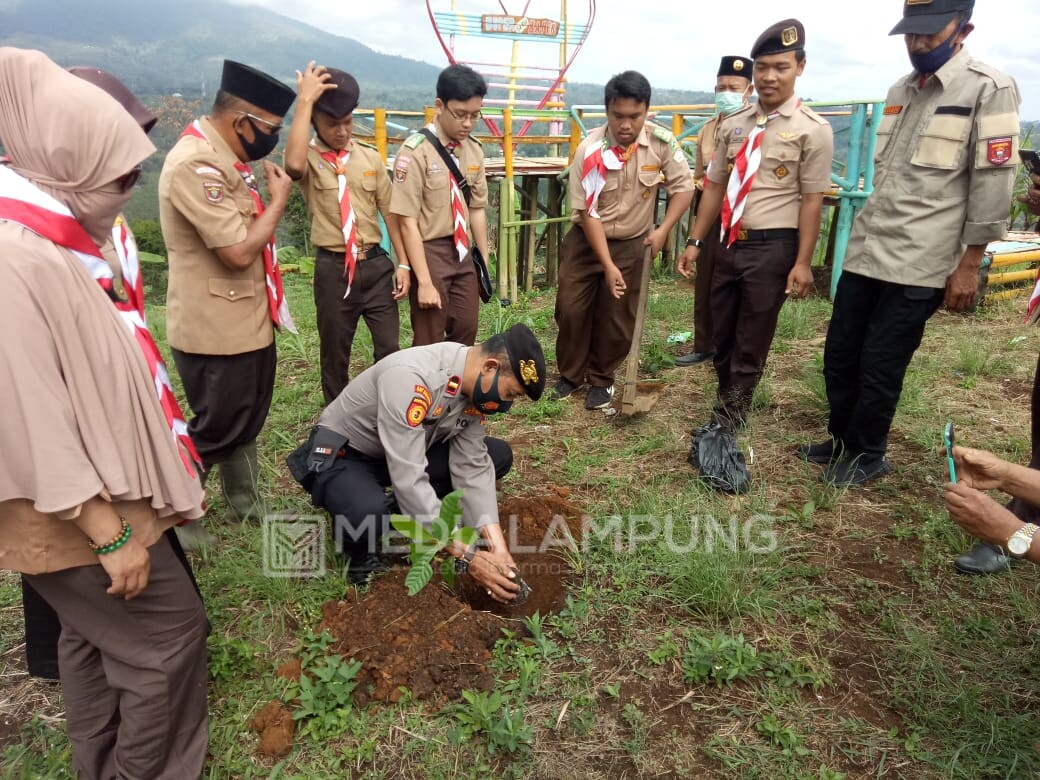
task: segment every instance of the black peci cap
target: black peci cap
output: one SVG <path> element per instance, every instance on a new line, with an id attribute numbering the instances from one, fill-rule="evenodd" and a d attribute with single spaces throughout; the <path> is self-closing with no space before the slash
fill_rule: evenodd
<path id="1" fill-rule="evenodd" d="M 95 67 L 87 66 L 75 66 L 68 68 L 69 72 L 86 81 L 102 89 L 123 106 L 139 124 L 145 133 L 149 133 L 157 122 L 159 118 L 145 107 L 123 82 L 110 73 Z"/>
<path id="2" fill-rule="evenodd" d="M 325 91 L 314 104 L 314 108 L 338 120 L 352 113 L 358 105 L 360 90 L 358 83 L 352 75 L 341 70 L 333 68 L 325 68 L 330 77 L 326 83 L 335 84 L 337 88 Z"/>
<path id="3" fill-rule="evenodd" d="M 534 334 L 526 325 L 516 324 L 504 333 L 504 337 L 512 371 L 514 375 L 524 388 L 529 398 L 536 401 L 541 397 L 546 383 L 545 359 L 542 348 Z"/>
<path id="4" fill-rule="evenodd" d="M 904 34 L 927 35 L 934 35 L 942 30 L 961 13 L 971 14 L 974 6 L 974 0 L 904 0 L 903 19 L 891 30 L 890 35 Z"/>
<path id="5" fill-rule="evenodd" d="M 726 56 L 721 59 L 719 68 L 716 77 L 731 76 L 752 79 L 753 60 L 739 56 Z"/>
<path id="6" fill-rule="evenodd" d="M 221 89 L 230 94 L 276 116 L 284 117 L 296 97 L 295 92 L 283 83 L 269 75 L 252 67 L 230 60 L 224 60 Z"/>
<path id="7" fill-rule="evenodd" d="M 771 26 L 764 31 L 755 42 L 750 53 L 751 59 L 756 59 L 760 56 L 785 53 L 805 48 L 805 32 L 802 23 L 793 18 L 781 21 Z"/>

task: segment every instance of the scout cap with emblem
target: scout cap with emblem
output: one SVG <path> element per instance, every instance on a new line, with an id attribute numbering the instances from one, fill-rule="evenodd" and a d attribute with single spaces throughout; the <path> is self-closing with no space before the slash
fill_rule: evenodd
<path id="1" fill-rule="evenodd" d="M 752 78 L 753 60 L 739 56 L 724 56 L 721 60 L 719 68 L 717 73 L 717 77 L 731 76 L 750 79 Z"/>
<path id="2" fill-rule="evenodd" d="M 974 0 L 904 0 L 903 19 L 891 30 L 890 35 L 906 34 L 917 35 L 933 35 L 941 31 L 961 13 L 971 14 L 974 6 Z"/>
<path id="3" fill-rule="evenodd" d="M 792 18 L 778 22 L 765 30 L 754 43 L 750 53 L 751 59 L 756 59 L 761 56 L 777 54 L 805 49 L 805 36 L 804 27 L 800 21 Z"/>
<path id="4" fill-rule="evenodd" d="M 314 104 L 314 108 L 338 120 L 347 116 L 355 110 L 359 102 L 360 90 L 357 80 L 350 74 L 336 68 L 325 68 L 330 77 L 326 83 L 335 84 L 337 88 L 325 91 Z"/>
<path id="5" fill-rule="evenodd" d="M 251 104 L 278 117 L 284 117 L 296 97 L 296 93 L 282 82 L 255 68 L 230 60 L 224 60 L 220 90 Z"/>
<path id="6" fill-rule="evenodd" d="M 530 399 L 537 401 L 542 395 L 546 381 L 545 361 L 542 347 L 533 333 L 526 325 L 516 324 L 503 334 L 513 374 L 524 388 L 527 395 Z"/>
<path id="7" fill-rule="evenodd" d="M 159 118 L 145 107 L 123 82 L 110 73 L 95 67 L 85 66 L 75 66 L 68 68 L 69 72 L 86 81 L 102 89 L 122 105 L 138 123 L 145 133 L 149 133 L 157 122 Z"/>

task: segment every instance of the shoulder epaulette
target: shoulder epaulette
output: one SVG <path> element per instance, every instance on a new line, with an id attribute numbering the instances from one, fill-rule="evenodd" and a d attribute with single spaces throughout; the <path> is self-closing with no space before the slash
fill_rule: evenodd
<path id="1" fill-rule="evenodd" d="M 364 148 L 378 152 L 378 148 L 373 144 L 368 143 L 357 139 L 354 139 L 355 144 Z"/>
<path id="2" fill-rule="evenodd" d="M 821 125 L 826 125 L 830 123 L 823 117 L 804 104 L 800 104 L 799 108 L 801 112 L 812 119 L 817 123 Z"/>
<path id="3" fill-rule="evenodd" d="M 680 148 L 677 140 L 674 134 L 665 128 L 655 124 L 651 124 L 651 133 L 654 137 L 668 145 L 670 149 L 675 150 Z"/>
<path id="4" fill-rule="evenodd" d="M 406 148 L 414 150 L 426 141 L 426 136 L 421 133 L 414 133 L 406 139 L 403 145 Z"/>
<path id="5" fill-rule="evenodd" d="M 985 76 L 992 80 L 995 86 L 999 88 L 1015 86 L 1015 82 L 1011 76 L 981 61 L 970 59 L 967 65 L 967 69 Z"/>

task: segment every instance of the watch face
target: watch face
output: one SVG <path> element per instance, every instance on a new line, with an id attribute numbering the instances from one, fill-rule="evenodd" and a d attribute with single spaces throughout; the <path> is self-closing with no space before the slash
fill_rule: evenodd
<path id="1" fill-rule="evenodd" d="M 1031 539 L 1026 539 L 1016 535 L 1011 538 L 1008 542 L 1008 550 L 1011 555 L 1018 557 L 1024 556 L 1028 551 L 1031 545 Z"/>

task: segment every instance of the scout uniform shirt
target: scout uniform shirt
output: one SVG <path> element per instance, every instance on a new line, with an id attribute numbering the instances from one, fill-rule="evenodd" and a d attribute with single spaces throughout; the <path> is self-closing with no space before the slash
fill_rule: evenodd
<path id="1" fill-rule="evenodd" d="M 188 135 L 180 138 L 166 158 L 159 180 L 160 222 L 168 253 L 167 332 L 169 346 L 186 353 L 214 355 L 240 354 L 268 347 L 274 340 L 261 254 L 246 270 L 234 271 L 219 260 L 213 248 L 231 246 L 244 240 L 256 213 L 253 198 L 240 173 L 234 167 L 238 159 L 207 118 L 198 120 L 206 139 Z"/>
<path id="2" fill-rule="evenodd" d="M 434 444 L 450 440 L 450 471 L 454 488 L 463 490 L 462 524 L 477 528 L 498 522 L 494 466 L 486 448 L 484 417 L 461 391 L 461 381 L 469 347 L 447 342 L 407 349 L 389 355 L 359 375 L 323 412 L 317 424 L 347 437 L 349 446 L 370 457 L 386 459 L 397 502 L 404 513 L 425 521 L 437 516 L 441 506 L 426 472 L 426 451 Z"/>
<path id="3" fill-rule="evenodd" d="M 720 114 L 711 118 L 702 126 L 698 136 L 696 151 L 696 156 L 694 172 L 694 180 L 699 190 L 703 188 L 703 179 L 715 149 L 721 122 L 724 117 Z"/>
<path id="4" fill-rule="evenodd" d="M 372 148 L 351 140 L 349 148 L 350 155 L 346 168 L 347 189 L 350 194 L 350 201 L 356 217 L 358 248 L 361 252 L 381 243 L 382 233 L 379 223 L 379 213 L 389 213 L 391 186 L 379 153 Z M 298 183 L 311 215 L 311 241 L 313 245 L 335 252 L 346 252 L 341 222 L 337 175 L 333 166 L 321 156 L 321 152 L 335 151 L 316 138 L 315 147 L 308 148 L 307 163 L 303 176 Z"/>
<path id="5" fill-rule="evenodd" d="M 831 164 L 833 153 L 833 132 L 828 122 L 793 96 L 773 112 L 775 116 L 769 119 L 762 135 L 761 162 L 748 195 L 741 223 L 741 229 L 757 230 L 798 228 L 802 194 L 826 192 L 830 187 Z M 735 113 L 722 121 L 713 158 L 707 173 L 708 180 L 726 187 L 734 160 L 761 115 L 758 105 L 754 104 Z"/>
<path id="6" fill-rule="evenodd" d="M 625 240 L 645 235 L 653 226 L 657 190 L 663 178 L 668 194 L 693 191 L 693 178 L 686 157 L 675 138 L 668 130 L 647 123 L 636 138 L 636 151 L 620 170 L 607 170 L 603 188 L 598 198 L 597 209 L 607 238 L 611 240 Z M 572 212 L 571 222 L 579 225 L 587 206 L 586 195 L 582 185 L 582 163 L 589 145 L 602 143 L 608 131 L 607 124 L 591 130 L 575 152 L 569 175 L 569 195 Z"/>
<path id="7" fill-rule="evenodd" d="M 942 289 L 962 257 L 964 245 L 984 245 L 1005 236 L 1016 169 L 1019 131 L 1019 95 L 1013 78 L 972 58 L 963 48 L 921 87 L 918 73 L 910 74 L 891 87 L 878 133 L 874 190 L 853 225 L 843 269 L 893 283 Z"/>
<path id="8" fill-rule="evenodd" d="M 454 228 L 449 183 L 451 175 L 439 153 L 424 135 L 416 132 L 404 142 L 395 160 L 390 209 L 392 213 L 417 219 L 423 242 L 453 236 Z M 479 143 L 468 137 L 454 151 L 459 169 L 471 187 L 471 199 L 468 205 L 462 204 L 469 225 L 469 209 L 485 209 L 488 199 L 488 190 L 484 165 L 484 154 Z M 434 121 L 433 125 L 442 144 L 447 146 L 449 140 L 443 133 L 438 123 Z"/>

